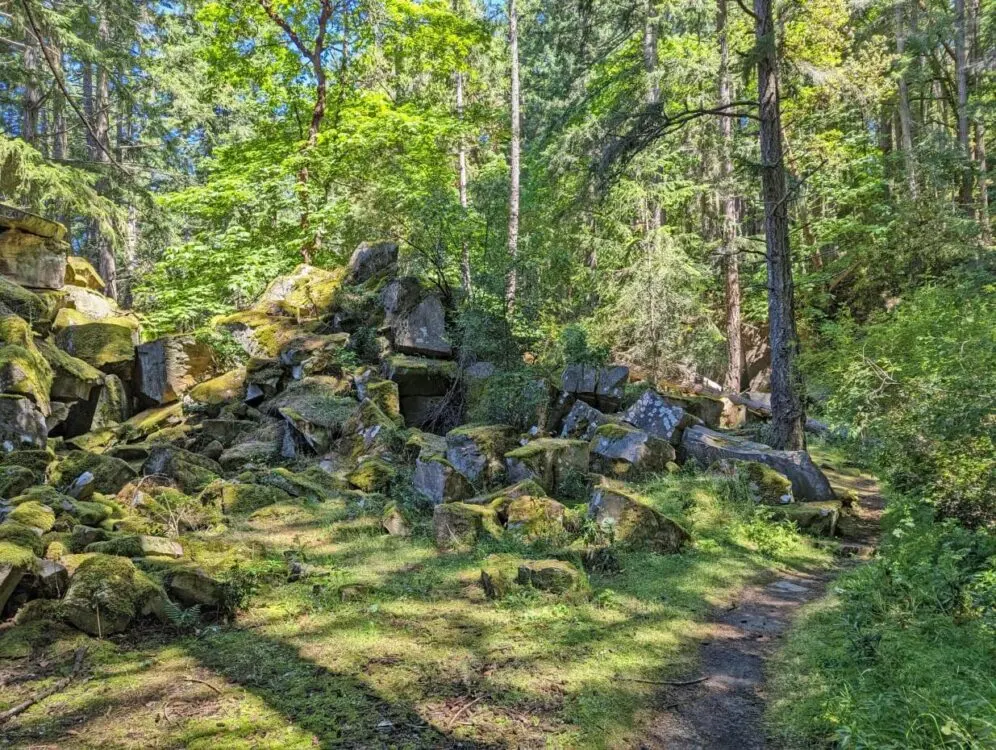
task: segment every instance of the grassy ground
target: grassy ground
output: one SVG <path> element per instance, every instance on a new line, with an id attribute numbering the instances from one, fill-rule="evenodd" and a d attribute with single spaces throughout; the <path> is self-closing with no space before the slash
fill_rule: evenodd
<path id="1" fill-rule="evenodd" d="M 242 748 L 351 747 L 536 747 L 620 747 L 636 742 L 641 723 L 653 710 L 655 686 L 631 680 L 694 674 L 697 628 L 709 609 L 732 599 L 739 585 L 776 567 L 810 568 L 827 564 L 829 557 L 790 530 L 768 522 L 739 497 L 736 484 L 723 479 L 682 474 L 650 481 L 642 488 L 658 508 L 682 520 L 694 533 L 695 545 L 682 555 L 623 554 L 621 573 L 592 577 L 592 596 L 557 597 L 527 590 L 496 603 L 486 599 L 478 583 L 481 560 L 496 551 L 542 558 L 549 550 L 496 542 L 464 554 L 438 554 L 423 527 L 409 540 L 382 535 L 375 518 L 347 501 L 271 506 L 234 522 L 222 536 L 186 539 L 189 552 L 206 570 L 225 570 L 252 593 L 234 623 L 183 636 L 151 625 L 99 643 L 71 630 L 15 628 L 0 635 L 0 659 L 0 711 L 37 692 L 65 672 L 80 641 L 91 643 L 90 678 L 36 705 L 3 728 L 2 739 L 13 746 Z M 288 582 L 288 562 L 303 565 L 301 580 Z"/>

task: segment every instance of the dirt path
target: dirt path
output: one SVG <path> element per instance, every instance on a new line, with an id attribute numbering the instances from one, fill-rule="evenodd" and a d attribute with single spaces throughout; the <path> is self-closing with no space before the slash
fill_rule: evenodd
<path id="1" fill-rule="evenodd" d="M 828 583 L 847 565 L 868 557 L 877 545 L 883 500 L 873 479 L 844 475 L 823 467 L 835 488 L 853 490 L 861 500 L 855 511 L 852 536 L 844 541 L 841 552 L 848 557 L 835 569 L 813 573 L 784 571 L 743 590 L 730 608 L 714 613 L 700 648 L 700 670 L 707 680 L 693 685 L 669 687 L 660 696 L 661 710 L 647 731 L 640 746 L 647 749 L 688 750 L 759 750 L 768 746 L 763 724 L 765 705 L 765 666 L 801 606 L 823 595 Z"/>

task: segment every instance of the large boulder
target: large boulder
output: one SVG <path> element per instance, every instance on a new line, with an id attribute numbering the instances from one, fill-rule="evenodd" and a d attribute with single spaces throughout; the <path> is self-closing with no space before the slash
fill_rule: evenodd
<path id="1" fill-rule="evenodd" d="M 477 485 L 484 484 L 493 484 L 503 479 L 505 474 L 505 454 L 514 449 L 517 443 L 517 436 L 514 429 L 506 425 L 465 425 L 452 430 L 446 434 L 446 460 L 470 482 Z"/>
<path id="2" fill-rule="evenodd" d="M 170 573 L 168 577 L 167 588 L 169 594 L 184 605 L 189 606 L 199 605 L 205 607 L 214 609 L 223 607 L 228 597 L 228 587 L 223 583 L 213 578 L 202 570 L 195 568 L 181 568 Z"/>
<path id="3" fill-rule="evenodd" d="M 112 372 L 130 380 L 135 353 L 135 341 L 136 329 L 124 318 L 108 318 L 99 322 L 78 314 L 70 315 L 70 310 L 62 309 L 56 318 L 55 329 L 55 344 L 72 356 L 80 359 L 105 372 Z"/>
<path id="4" fill-rule="evenodd" d="M 44 416 L 30 399 L 23 396 L 0 394 L 0 446 L 7 450 L 28 446 L 42 448 L 46 445 L 48 428 Z"/>
<path id="5" fill-rule="evenodd" d="M 474 505 L 457 502 L 438 504 L 433 511 L 433 532 L 436 545 L 441 550 L 464 549 L 471 547 L 482 537 L 501 538 L 503 531 L 499 523 L 497 512 L 493 507 Z"/>
<path id="6" fill-rule="evenodd" d="M 397 263 L 398 249 L 397 243 L 391 242 L 384 242 L 370 243 L 364 242 L 357 247 L 350 258 L 347 269 L 349 283 L 359 284 L 370 278 L 394 267 Z"/>
<path id="7" fill-rule="evenodd" d="M 397 354 L 385 359 L 383 366 L 383 375 L 397 384 L 399 393 L 400 409 L 406 425 L 417 427 L 421 427 L 434 421 L 446 396 L 454 386 L 459 370 L 457 364 L 452 361 Z"/>
<path id="8" fill-rule="evenodd" d="M 140 325 L 138 319 L 132 314 L 123 312 L 112 298 L 106 296 L 98 291 L 79 286 L 66 286 L 58 293 L 52 293 L 52 300 L 60 313 L 65 309 L 64 319 L 68 315 L 71 319 L 80 316 L 99 321 L 114 319 L 121 323 L 137 329 Z"/>
<path id="9" fill-rule="evenodd" d="M 125 461 L 110 456 L 82 451 L 74 451 L 67 454 L 49 468 L 49 482 L 58 487 L 70 488 L 84 474 L 92 474 L 91 491 L 114 495 L 136 476 L 136 472 Z"/>
<path id="10" fill-rule="evenodd" d="M 349 396 L 350 386 L 347 380 L 326 376 L 313 376 L 292 383 L 275 398 L 262 404 L 260 408 L 266 414 L 284 419 L 295 435 L 315 452 L 323 453 L 330 449 L 333 442 L 343 434 L 345 425 L 358 407 L 356 400 Z"/>
<path id="11" fill-rule="evenodd" d="M 72 356 L 45 339 L 38 339 L 36 343 L 38 350 L 48 362 L 53 372 L 53 377 L 50 394 L 53 399 L 68 401 L 86 400 L 90 398 L 92 389 L 104 383 L 104 373 L 81 359 Z"/>
<path id="12" fill-rule="evenodd" d="M 67 621 L 84 632 L 99 637 L 124 631 L 136 617 L 157 612 L 162 605 L 164 593 L 149 577 L 135 567 L 130 558 L 100 554 L 91 554 L 81 562 L 71 577 L 69 587 L 62 603 L 62 610 Z"/>
<path id="13" fill-rule="evenodd" d="M 685 429 L 680 447 L 686 458 L 695 459 L 705 467 L 724 459 L 758 462 L 769 466 L 787 477 L 791 482 L 794 495 L 797 499 L 816 501 L 832 500 L 834 496 L 829 482 L 806 451 L 785 451 L 775 450 L 765 445 L 729 435 L 725 435 L 701 426 Z"/>
<path id="14" fill-rule="evenodd" d="M 216 417 L 224 406 L 244 400 L 246 393 L 246 368 L 238 368 L 198 384 L 182 396 L 183 412 L 194 414 L 204 414 Z"/>
<path id="15" fill-rule="evenodd" d="M 500 507 L 499 513 L 505 516 L 506 529 L 528 541 L 544 539 L 553 541 L 563 535 L 566 507 L 552 498 L 524 495 L 508 501 Z"/>
<path id="16" fill-rule="evenodd" d="M 7 310 L 23 318 L 34 326 L 44 322 L 50 322 L 54 314 L 51 306 L 39 295 L 7 279 L 0 275 L 0 310 Z"/>
<path id="17" fill-rule="evenodd" d="M 645 431 L 626 424 L 605 424 L 597 428 L 591 442 L 591 469 L 597 473 L 630 478 L 643 473 L 660 471 L 664 470 L 667 464 L 675 460 L 675 450 L 669 442 L 651 435 Z"/>
<path id="18" fill-rule="evenodd" d="M 461 500 L 471 497 L 473 490 L 465 477 L 458 472 L 454 466 L 441 455 L 427 455 L 416 458 L 416 465 L 413 480 L 413 486 L 416 491 L 428 499 L 433 505 Z"/>
<path id="19" fill-rule="evenodd" d="M 172 445 L 158 445 L 151 450 L 147 459 L 142 465 L 141 472 L 144 476 L 156 476 L 170 479 L 184 492 L 188 494 L 200 491 L 222 474 L 222 468 L 217 462 L 200 455 Z"/>
<path id="20" fill-rule="evenodd" d="M 561 438 L 584 440 L 591 440 L 597 428 L 610 421 L 606 415 L 583 401 L 577 399 L 564 419 L 560 434 Z"/>
<path id="21" fill-rule="evenodd" d="M 181 544 L 166 538 L 141 534 L 124 534 L 108 540 L 93 543 L 87 546 L 85 551 L 133 558 L 153 556 L 177 559 L 183 557 L 183 548 Z"/>
<path id="22" fill-rule="evenodd" d="M 588 515 L 617 542 L 628 547 L 647 550 L 662 554 L 677 553 L 691 539 L 690 534 L 679 524 L 653 508 L 642 498 L 630 491 L 621 484 L 603 479 L 593 488 L 588 508 Z"/>
<path id="23" fill-rule="evenodd" d="M 345 270 L 341 268 L 329 271 L 305 264 L 300 264 L 289 274 L 277 277 L 268 286 L 255 307 L 272 314 L 286 314 L 298 319 L 319 317 L 331 309 L 344 278 Z"/>
<path id="24" fill-rule="evenodd" d="M 199 383 L 214 376 L 218 368 L 213 348 L 191 336 L 170 336 L 139 345 L 136 349 L 133 388 L 139 408 L 149 408 L 174 402 L 183 394 Z"/>
<path id="25" fill-rule="evenodd" d="M 309 332 L 312 325 L 317 325 L 317 321 L 300 325 L 296 319 L 278 315 L 271 315 L 264 311 L 256 309 L 250 309 L 214 318 L 211 322 L 212 327 L 230 333 L 236 341 L 251 357 L 277 357 L 283 348 L 302 334 Z"/>
<path id="26" fill-rule="evenodd" d="M 584 573 L 569 563 L 559 560 L 550 559 L 526 562 L 519 567 L 516 582 L 522 585 L 526 585 L 546 592 L 559 594 L 574 590 L 583 590 L 587 588 L 587 579 Z"/>
<path id="27" fill-rule="evenodd" d="M 773 518 L 777 520 L 784 520 L 793 522 L 799 530 L 812 535 L 819 536 L 832 537 L 838 534 L 838 524 L 842 516 L 840 501 L 834 501 L 793 503 L 780 506 L 773 511 Z"/>
<path id="28" fill-rule="evenodd" d="M 528 479 L 534 479 L 548 492 L 555 496 L 571 495 L 576 493 L 584 482 L 588 471 L 589 455 L 589 446 L 588 442 L 555 438 L 542 438 L 530 442 L 507 453 L 505 457 L 510 481 L 517 482 Z"/>
<path id="29" fill-rule="evenodd" d="M 65 285 L 81 287 L 100 292 L 107 288 L 103 279 L 89 261 L 79 256 L 68 256 L 65 271 Z"/>
<path id="30" fill-rule="evenodd" d="M 689 416 L 683 408 L 670 402 L 652 390 L 647 390 L 639 398 L 623 415 L 623 420 L 655 437 L 665 440 L 675 445 L 680 443 L 682 432 L 686 426 L 696 421 Z"/>
<path id="31" fill-rule="evenodd" d="M 59 232 L 54 232 L 47 236 L 36 234 L 38 227 L 27 228 L 22 224 L 14 227 L 15 222 L 0 215 L 0 274 L 23 286 L 34 288 L 58 290 L 62 288 L 65 282 L 65 273 L 68 245 L 61 239 Z M 64 227 L 60 233 L 64 236 Z"/>
<path id="32" fill-rule="evenodd" d="M 50 392 L 53 380 L 52 368 L 35 345 L 30 327 L 25 320 L 15 315 L 0 316 L 0 393 L 26 396 L 34 402 L 40 412 L 47 417 L 50 413 Z"/>
<path id="33" fill-rule="evenodd" d="M 445 336 L 445 311 L 437 296 L 425 293 L 417 279 L 409 276 L 391 281 L 382 291 L 381 298 L 385 313 L 385 321 L 391 330 L 395 350 L 403 353 L 445 358 L 452 354 L 452 348 Z"/>
<path id="34" fill-rule="evenodd" d="M 625 386 L 629 375 L 629 368 L 619 365 L 603 367 L 581 364 L 573 364 L 566 367 L 562 377 L 562 390 L 599 408 L 604 411 L 615 411 L 623 400 Z"/>

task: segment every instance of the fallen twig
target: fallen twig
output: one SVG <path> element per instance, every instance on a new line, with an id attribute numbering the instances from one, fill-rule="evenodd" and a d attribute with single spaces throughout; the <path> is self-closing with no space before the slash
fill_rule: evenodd
<path id="1" fill-rule="evenodd" d="M 636 678 L 619 677 L 615 678 L 624 681 L 634 682 L 646 684 L 673 686 L 686 686 L 700 683 L 709 679 L 709 676 L 704 676 L 693 679 L 681 681 L 661 681 Z"/>
<path id="2" fill-rule="evenodd" d="M 200 679 L 194 678 L 182 678 L 187 682 L 199 683 L 208 687 L 220 695 L 223 694 L 221 690 L 215 686 L 208 682 Z"/>
<path id="3" fill-rule="evenodd" d="M 457 719 L 469 708 L 483 699 L 484 695 L 481 695 L 467 703 L 456 712 L 451 718 L 447 724 L 447 729 L 451 728 Z"/>
<path id="4" fill-rule="evenodd" d="M 0 714 L 0 725 L 22 713 L 35 704 L 66 688 L 81 672 L 87 650 L 84 646 L 76 650 L 72 672 L 66 677 L 30 698 Z"/>

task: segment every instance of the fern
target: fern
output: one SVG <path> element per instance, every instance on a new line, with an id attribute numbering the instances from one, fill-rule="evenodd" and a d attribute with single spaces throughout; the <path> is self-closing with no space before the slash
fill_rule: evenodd
<path id="1" fill-rule="evenodd" d="M 189 608 L 184 608 L 177 604 L 167 599 L 164 603 L 163 608 L 164 613 L 171 626 L 179 633 L 183 633 L 195 631 L 201 622 L 201 605 L 197 604 Z"/>

